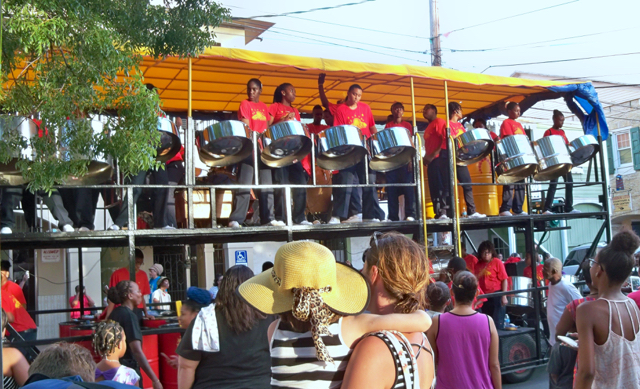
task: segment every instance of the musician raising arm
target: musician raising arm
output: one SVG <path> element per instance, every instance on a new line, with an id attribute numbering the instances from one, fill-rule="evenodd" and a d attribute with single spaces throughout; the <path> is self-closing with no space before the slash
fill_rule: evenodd
<path id="1" fill-rule="evenodd" d="M 503 187 L 502 204 L 500 208 L 499 216 L 512 216 L 510 209 L 517 216 L 527 215 L 528 214 L 521 209 L 524 202 L 525 192 L 524 186 L 520 185 L 505 185 Z M 520 117 L 520 106 L 515 102 L 509 102 L 506 107 L 509 119 L 504 120 L 500 128 L 500 138 L 503 139 L 508 136 L 515 135 L 526 135 L 522 125 L 515 120 Z M 516 182 L 521 184 L 525 181 L 523 180 Z"/>

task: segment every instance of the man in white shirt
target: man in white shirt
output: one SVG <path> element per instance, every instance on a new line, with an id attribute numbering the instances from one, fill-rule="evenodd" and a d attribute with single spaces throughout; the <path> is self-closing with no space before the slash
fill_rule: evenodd
<path id="1" fill-rule="evenodd" d="M 550 337 L 549 341 L 552 346 L 556 341 L 556 336 L 555 329 L 567 304 L 574 300 L 582 297 L 580 293 L 572 283 L 562 279 L 562 264 L 560 260 L 556 258 L 550 258 L 543 264 L 543 274 L 545 279 L 549 281 L 549 286 L 547 304 L 547 319 L 549 326 Z"/>

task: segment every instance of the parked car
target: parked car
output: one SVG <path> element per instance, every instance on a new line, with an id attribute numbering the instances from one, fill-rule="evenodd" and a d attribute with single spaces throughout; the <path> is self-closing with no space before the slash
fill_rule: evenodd
<path id="1" fill-rule="evenodd" d="M 575 247 L 572 249 L 564 261 L 563 266 L 563 271 L 566 275 L 570 275 L 572 276 L 576 274 L 580 265 L 584 260 L 588 250 L 591 246 L 591 243 Z M 601 242 L 597 247 L 596 252 L 606 246 L 606 244 Z"/>

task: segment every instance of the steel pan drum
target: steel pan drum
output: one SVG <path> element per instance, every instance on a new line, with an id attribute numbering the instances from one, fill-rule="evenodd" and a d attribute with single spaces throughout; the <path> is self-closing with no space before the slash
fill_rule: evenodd
<path id="1" fill-rule="evenodd" d="M 535 173 L 538 167 L 538 163 L 527 136 L 518 134 L 506 137 L 496 142 L 496 147 L 498 158 L 498 163 L 496 167 L 497 178 L 497 182 L 502 184 L 517 182 Z"/>
<path id="2" fill-rule="evenodd" d="M 196 142 L 199 152 L 200 160 L 207 165 L 211 167 L 222 167 L 232 165 L 240 162 L 247 158 L 252 154 L 253 148 L 253 144 L 251 140 L 251 131 L 247 125 L 240 121 L 231 120 L 217 123 L 207 127 L 202 131 L 196 131 Z"/>
<path id="3" fill-rule="evenodd" d="M 595 137 L 591 135 L 584 135 L 570 142 L 569 146 L 569 150 L 574 166 L 580 165 L 590 160 L 599 150 L 599 145 Z"/>
<path id="4" fill-rule="evenodd" d="M 267 166 L 274 167 L 281 167 L 291 165 L 296 161 L 300 161 L 310 153 L 312 144 L 306 124 L 296 121 L 284 121 L 271 126 L 261 135 L 261 159 Z"/>
<path id="5" fill-rule="evenodd" d="M 20 150 L 15 150 L 12 154 L 12 158 L 5 164 L 0 164 L 0 182 L 4 184 L 13 185 L 23 185 L 25 181 L 20 170 L 16 167 L 16 163 L 21 159 L 32 161 L 34 157 L 34 151 L 31 146 L 30 139 L 38 134 L 36 124 L 30 119 L 25 117 L 6 115 L 0 115 L 0 140 L 11 139 L 15 137 L 21 137 L 27 141 L 27 148 Z"/>
<path id="6" fill-rule="evenodd" d="M 370 169 L 380 172 L 385 172 L 393 170 L 408 164 L 416 154 L 416 150 L 412 140 L 410 132 L 405 127 L 393 127 L 379 131 L 370 137 L 371 147 L 373 153 L 373 157 L 370 162 Z"/>
<path id="7" fill-rule="evenodd" d="M 157 150 L 156 160 L 162 162 L 167 162 L 179 152 L 181 148 L 181 143 L 178 131 L 174 123 L 167 119 L 168 118 L 158 117 L 157 130 L 161 132 L 161 143 Z"/>
<path id="8" fill-rule="evenodd" d="M 527 306 L 534 307 L 533 298 L 530 292 L 522 292 L 512 295 L 508 295 L 507 297 L 509 305 Z M 512 290 L 528 289 L 532 288 L 532 280 L 528 277 L 517 276 L 515 277 L 510 277 L 512 281 Z"/>
<path id="9" fill-rule="evenodd" d="M 454 139 L 456 147 L 456 153 L 457 165 L 463 166 L 467 166 L 473 163 L 480 161 L 488 155 L 490 154 L 494 146 L 494 142 L 488 130 L 480 128 L 464 132 Z"/>
<path id="10" fill-rule="evenodd" d="M 98 120 L 85 119 L 81 119 L 76 121 L 67 120 L 67 125 L 60 129 L 58 136 L 61 146 L 59 153 L 60 158 L 65 161 L 76 160 L 89 160 L 88 170 L 87 174 L 81 177 L 69 176 L 60 183 L 71 186 L 78 185 L 96 185 L 104 183 L 111 178 L 113 171 L 111 164 L 107 163 L 106 156 L 96 154 L 94 149 L 87 150 L 87 154 L 77 155 L 72 155 L 68 150 L 65 144 L 66 140 L 64 134 L 70 127 L 75 126 L 87 126 L 86 129 L 92 131 L 93 136 L 100 135 L 104 130 L 104 124 Z M 82 127 L 78 129 L 82 132 Z M 89 146 L 92 148 L 93 144 Z"/>
<path id="11" fill-rule="evenodd" d="M 545 181 L 554 179 L 565 175 L 571 170 L 573 163 L 563 137 L 559 135 L 550 135 L 542 138 L 531 143 L 535 154 L 539 164 L 538 172 L 534 175 L 534 179 L 538 181 Z"/>
<path id="12" fill-rule="evenodd" d="M 359 128 L 349 125 L 342 125 L 329 128 L 323 131 L 318 134 L 318 143 L 317 164 L 324 169 L 329 170 L 339 170 L 351 167 L 359 163 L 367 153 L 364 136 Z"/>

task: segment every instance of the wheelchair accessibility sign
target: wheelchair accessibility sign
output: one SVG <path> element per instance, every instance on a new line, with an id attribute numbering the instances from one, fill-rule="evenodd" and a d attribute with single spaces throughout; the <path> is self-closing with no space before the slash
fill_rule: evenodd
<path id="1" fill-rule="evenodd" d="M 239 265 L 248 266 L 248 260 L 247 251 L 245 250 L 236 250 L 235 253 L 235 265 Z"/>

